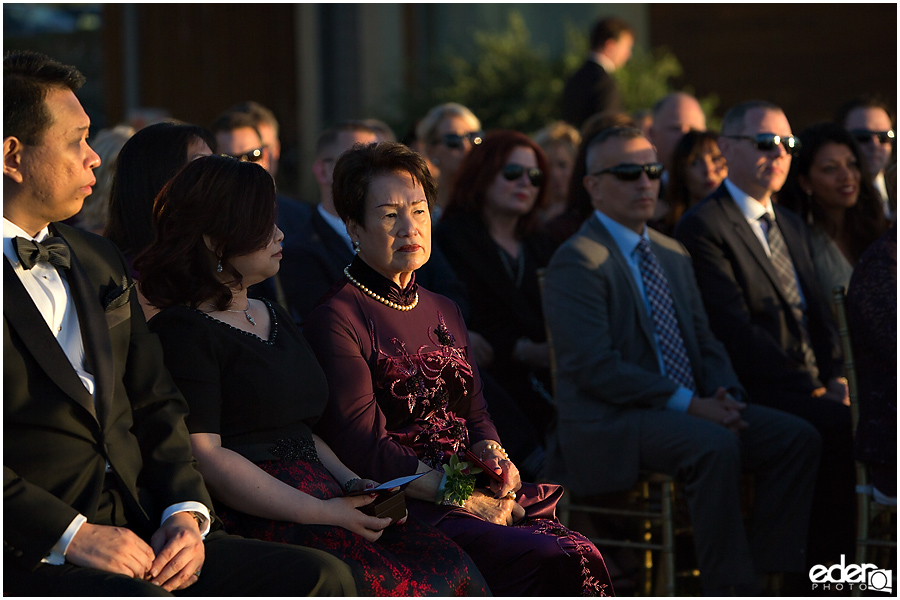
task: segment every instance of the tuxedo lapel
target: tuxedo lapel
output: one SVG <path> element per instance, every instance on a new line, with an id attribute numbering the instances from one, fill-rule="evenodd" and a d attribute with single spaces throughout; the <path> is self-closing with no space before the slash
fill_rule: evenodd
<path id="1" fill-rule="evenodd" d="M 647 312 L 644 299 L 634 280 L 631 269 L 614 238 L 594 214 L 588 219 L 590 235 L 606 248 L 620 273 L 616 280 L 620 281 L 624 280 L 632 296 L 632 304 L 636 307 L 641 329 L 649 345 L 655 348 L 654 327 L 651 316 Z"/>
<path id="2" fill-rule="evenodd" d="M 4 260 L 4 291 L 3 296 L 4 314 L 10 327 L 15 330 L 34 359 L 41 367 L 52 381 L 68 396 L 97 420 L 93 399 L 78 376 L 58 342 L 52 333 L 8 260 Z"/>
<path id="3" fill-rule="evenodd" d="M 723 196 L 719 198 L 719 204 L 728 219 L 732 224 L 735 234 L 741 241 L 766 275 L 782 301 L 787 306 L 789 303 L 783 292 L 780 279 L 770 257 L 766 254 L 765 250 L 748 223 L 746 218 L 728 192 Z"/>
<path id="4" fill-rule="evenodd" d="M 330 262 L 337 271 L 341 273 L 345 266 L 349 265 L 353 258 L 353 253 L 348 247 L 344 240 L 325 220 L 319 213 L 317 208 L 315 208 L 311 217 L 311 224 L 313 229 L 321 241 L 322 255 L 326 261 Z"/>
<path id="5" fill-rule="evenodd" d="M 106 319 L 94 289 L 77 256 L 73 249 L 71 267 L 68 272 L 68 282 L 77 312 L 86 358 L 86 368 L 93 375 L 95 383 L 94 402 L 98 408 L 100 422 L 104 424 L 110 413 L 114 381 L 113 353 Z"/>

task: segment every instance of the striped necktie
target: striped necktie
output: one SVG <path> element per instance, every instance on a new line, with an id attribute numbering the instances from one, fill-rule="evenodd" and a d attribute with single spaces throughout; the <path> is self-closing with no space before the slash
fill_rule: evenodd
<path id="1" fill-rule="evenodd" d="M 772 263 L 777 273 L 784 294 L 789 303 L 793 315 L 799 326 L 801 334 L 801 350 L 803 354 L 803 359 L 813 378 L 818 378 L 818 370 L 815 356 L 811 346 L 806 321 L 805 310 L 806 306 L 800 293 L 794 267 L 781 232 L 776 222 L 766 213 L 758 219 L 768 242 Z"/>

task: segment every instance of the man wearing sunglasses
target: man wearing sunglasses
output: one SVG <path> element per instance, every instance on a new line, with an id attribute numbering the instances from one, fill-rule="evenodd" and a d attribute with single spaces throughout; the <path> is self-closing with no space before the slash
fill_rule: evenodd
<path id="1" fill-rule="evenodd" d="M 724 117 L 719 146 L 729 165 L 729 175 L 716 191 L 684 215 L 675 228 L 675 237 L 685 245 L 692 256 L 696 276 L 714 335 L 724 343 L 738 376 L 754 400 L 801 417 L 817 428 L 823 439 L 820 467 L 810 523 L 809 566 L 835 561 L 853 552 L 854 472 L 848 399 L 839 340 L 828 303 L 818 285 L 810 253 L 810 233 L 804 222 L 793 213 L 773 203 L 773 195 L 783 186 L 790 167 L 792 154 L 800 148 L 783 111 L 772 103 L 752 100 L 733 107 Z"/>
<path id="2" fill-rule="evenodd" d="M 884 174 L 884 170 L 891 159 L 895 137 L 891 116 L 887 104 L 875 97 L 867 96 L 855 99 L 845 104 L 838 109 L 835 120 L 851 133 L 857 141 L 864 155 L 875 186 L 881 195 L 885 214 L 892 221 L 896 220 L 896 206 L 890 206 Z"/>
<path id="3" fill-rule="evenodd" d="M 807 422 L 785 413 L 749 403 L 724 348 L 710 332 L 688 254 L 678 242 L 645 226 L 654 212 L 662 167 L 650 142 L 637 128 L 612 128 L 602 132 L 588 144 L 585 184 L 595 210 L 578 233 L 557 250 L 546 271 L 544 312 L 554 340 L 558 366 L 558 424 L 549 464 L 577 494 L 601 494 L 632 488 L 641 469 L 672 474 L 683 483 L 691 517 L 704 595 L 758 595 L 766 573 L 804 571 L 805 536 L 821 437 Z M 742 469 L 756 476 L 753 526 L 745 532 L 740 507 Z"/>

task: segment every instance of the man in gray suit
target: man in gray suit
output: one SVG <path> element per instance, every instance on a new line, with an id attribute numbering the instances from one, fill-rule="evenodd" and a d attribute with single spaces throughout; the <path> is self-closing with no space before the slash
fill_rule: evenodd
<path id="1" fill-rule="evenodd" d="M 641 468 L 677 476 L 687 496 L 704 593 L 708 595 L 758 595 L 766 573 L 803 573 L 809 512 L 821 440 L 816 430 L 800 418 L 750 403 L 722 345 L 711 334 L 688 254 L 679 243 L 646 227 L 655 210 L 662 167 L 651 144 L 638 129 L 613 128 L 602 131 L 588 146 L 586 186 L 596 210 L 579 231 L 558 250 L 547 269 L 544 311 L 553 336 L 558 362 L 558 426 L 551 434 L 550 472 L 578 494 L 604 494 L 633 487 Z M 753 515 L 747 532 L 741 517 L 740 491 L 742 470 L 755 474 Z"/>

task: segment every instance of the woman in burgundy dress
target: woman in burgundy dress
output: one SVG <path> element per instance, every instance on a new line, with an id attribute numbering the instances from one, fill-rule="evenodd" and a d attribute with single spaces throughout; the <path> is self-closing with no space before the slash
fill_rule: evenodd
<path id="1" fill-rule="evenodd" d="M 260 165 L 212 155 L 189 163 L 160 193 L 153 208 L 157 238 L 135 262 L 147 300 L 163 310 L 149 322 L 162 341 L 166 365 L 191 408 L 186 420 L 198 466 L 216 503 L 216 510 L 229 531 L 247 537 L 315 547 L 343 559 L 352 569 L 360 596 L 480 595 L 485 592 L 484 581 L 467 555 L 436 529 L 415 520 L 370 517 L 357 509 L 373 502 L 370 494 L 347 496 L 345 492 L 370 490 L 376 482 L 360 479 L 310 429 L 328 400 L 327 382 L 311 350 L 285 310 L 264 300 L 248 299 L 246 288 L 275 274 L 280 265 L 283 234 L 275 225 L 275 189 L 273 180 Z"/>
<path id="2" fill-rule="evenodd" d="M 481 571 L 495 595 L 611 595 L 613 591 L 600 552 L 585 537 L 560 525 L 553 513 L 562 491 L 559 486 L 521 483 L 517 467 L 505 453 L 486 408 L 481 381 L 469 355 L 467 331 L 456 304 L 415 285 L 414 271 L 428 260 L 431 247 L 431 209 L 436 187 L 421 157 L 399 143 L 355 147 L 340 158 L 335 166 L 333 192 L 336 206 L 359 252 L 328 299 L 314 310 L 303 329 L 329 381 L 330 401 L 315 429 L 347 465 L 363 476 L 385 480 L 415 473 L 425 473 L 406 489 L 410 514 L 437 526 L 466 550 Z M 458 452 L 468 449 L 501 475 L 502 482 L 482 486 L 457 458 Z"/>

